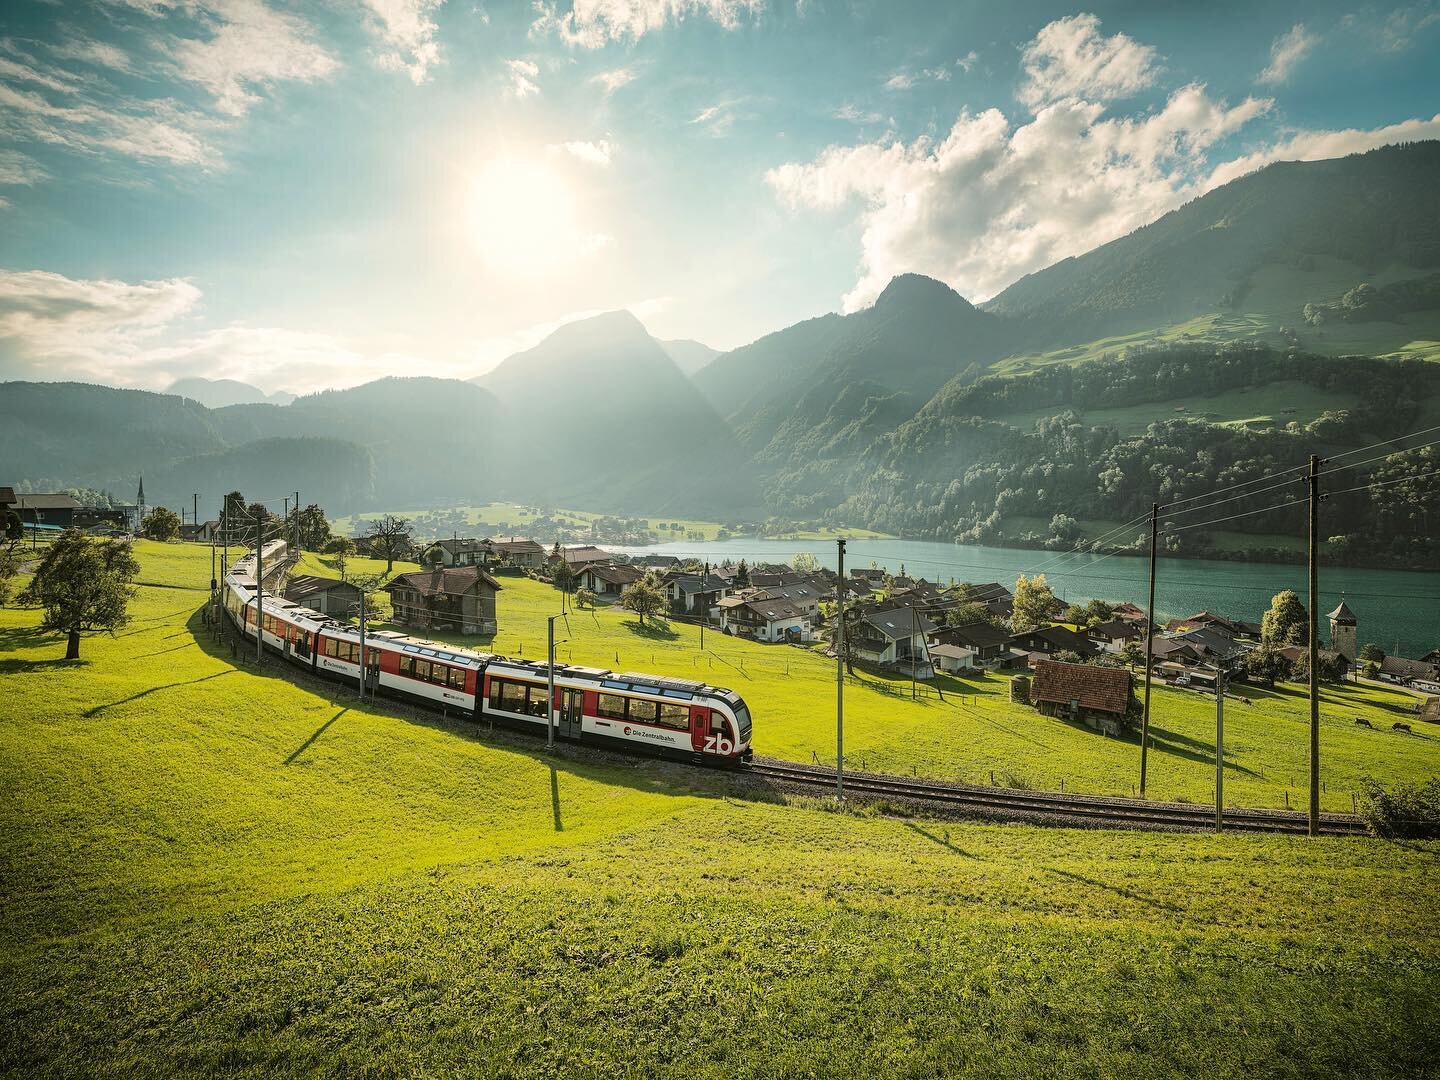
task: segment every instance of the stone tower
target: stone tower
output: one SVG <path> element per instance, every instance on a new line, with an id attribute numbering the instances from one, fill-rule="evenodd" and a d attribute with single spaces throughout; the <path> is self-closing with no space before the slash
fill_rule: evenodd
<path id="1" fill-rule="evenodd" d="M 1331 648 L 1354 662 L 1358 657 L 1357 634 L 1357 620 L 1353 612 L 1343 600 L 1338 607 L 1328 614 L 1330 626 Z"/>

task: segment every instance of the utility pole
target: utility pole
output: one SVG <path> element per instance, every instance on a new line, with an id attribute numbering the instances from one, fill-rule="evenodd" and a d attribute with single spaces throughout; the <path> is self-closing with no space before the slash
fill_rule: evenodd
<path id="1" fill-rule="evenodd" d="M 1140 765 L 1139 795 L 1143 799 L 1146 794 L 1148 741 L 1150 714 L 1154 637 L 1156 631 L 1155 610 L 1155 592 L 1158 537 L 1158 503 L 1152 503 L 1150 527 L 1150 550 L 1148 604 L 1146 613 L 1147 635 Z"/>
<path id="2" fill-rule="evenodd" d="M 262 605 L 263 587 L 263 526 L 261 520 L 257 516 L 256 521 L 256 625 L 257 635 L 257 663 L 263 662 L 263 609 Z"/>
<path id="3" fill-rule="evenodd" d="M 1306 477 L 1308 492 L 1308 636 L 1310 734 L 1309 755 L 1309 784 L 1308 835 L 1318 836 L 1319 820 L 1319 698 L 1318 673 L 1318 490 L 1320 458 L 1312 454 L 1309 459 L 1309 469 Z"/>
<path id="4" fill-rule="evenodd" d="M 547 618 L 547 749 L 553 749 L 555 742 L 554 675 L 554 621 L 563 616 L 553 615 Z"/>
<path id="5" fill-rule="evenodd" d="M 700 590 L 700 594 L 702 598 L 702 607 L 700 627 L 700 650 L 704 652 L 704 641 L 705 623 L 708 616 L 708 607 L 704 602 L 704 598 L 708 595 L 706 591 L 708 586 L 709 562 L 705 561 Z"/>
<path id="6" fill-rule="evenodd" d="M 366 685 L 366 607 L 365 603 L 366 591 L 363 584 L 360 588 L 359 617 L 359 631 L 360 643 L 359 647 L 360 673 L 360 701 L 364 700 Z"/>
<path id="7" fill-rule="evenodd" d="M 297 556 L 301 549 L 300 516 L 300 501 L 298 489 L 294 494 L 296 513 L 294 527 L 294 546 Z"/>
<path id="8" fill-rule="evenodd" d="M 837 604 L 835 637 L 837 702 L 836 707 L 837 745 L 836 786 L 837 800 L 843 800 L 843 712 L 844 698 L 843 691 L 845 636 L 845 624 L 844 595 L 845 591 L 844 558 L 846 543 L 845 538 L 837 538 Z"/>
<path id="9" fill-rule="evenodd" d="M 1223 778 L 1224 756 L 1224 702 L 1227 672 L 1222 666 L 1217 673 L 1216 686 L 1216 760 L 1215 783 L 1215 825 L 1217 833 L 1223 830 Z"/>
<path id="10" fill-rule="evenodd" d="M 192 517 L 191 522 L 193 526 L 198 526 L 198 493 L 192 493 Z"/>
<path id="11" fill-rule="evenodd" d="M 915 659 L 912 651 L 910 658 L 910 663 L 912 674 L 912 700 L 917 700 L 917 692 Z M 913 643 L 916 631 L 916 610 L 913 604 L 910 606 L 912 627 L 911 643 L 913 651 Z"/>
<path id="12" fill-rule="evenodd" d="M 289 505 L 289 496 L 283 497 L 283 510 L 281 532 L 283 536 L 290 522 Z"/>

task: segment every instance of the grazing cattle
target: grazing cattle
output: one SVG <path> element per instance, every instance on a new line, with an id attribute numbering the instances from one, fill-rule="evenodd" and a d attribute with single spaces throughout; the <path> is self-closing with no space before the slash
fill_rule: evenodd
<path id="1" fill-rule="evenodd" d="M 1353 722 L 1358 725 L 1373 729 L 1373 726 L 1369 720 L 1361 717 L 1356 717 Z"/>
<path id="2" fill-rule="evenodd" d="M 1408 733 L 1412 732 L 1409 724 L 1401 722 L 1392 723 L 1392 730 Z"/>

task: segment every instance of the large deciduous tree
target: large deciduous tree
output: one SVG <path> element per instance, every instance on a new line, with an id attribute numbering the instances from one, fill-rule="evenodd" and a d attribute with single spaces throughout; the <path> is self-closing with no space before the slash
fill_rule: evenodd
<path id="1" fill-rule="evenodd" d="M 413 546 L 412 527 L 408 519 L 391 515 L 386 515 L 370 522 L 367 528 L 366 535 L 370 542 L 372 553 L 377 557 L 383 557 L 387 560 L 386 573 L 391 573 L 395 559 L 402 559 L 411 552 Z"/>
<path id="2" fill-rule="evenodd" d="M 640 624 L 644 627 L 647 616 L 654 616 L 666 610 L 668 606 L 668 598 L 655 582 L 652 575 L 648 575 L 632 585 L 621 597 L 620 604 L 623 608 L 635 612 L 639 617 Z"/>
<path id="3" fill-rule="evenodd" d="M 1309 628 L 1308 613 L 1294 590 L 1283 590 L 1272 598 L 1271 607 L 1262 615 L 1261 638 L 1263 644 L 1277 649 L 1292 645 L 1306 645 L 1309 640 Z"/>
<path id="4" fill-rule="evenodd" d="M 52 544 L 30 582 L 19 597 L 21 604 L 44 608 L 41 629 L 62 632 L 68 635 L 66 659 L 79 658 L 81 633 L 107 632 L 113 634 L 129 622 L 128 605 L 135 591 L 130 585 L 140 571 L 129 542 L 91 538 L 75 530 L 68 530 Z"/>
<path id="5" fill-rule="evenodd" d="M 299 545 L 303 550 L 321 552 L 332 538 L 331 528 L 323 510 L 318 504 L 311 504 L 298 512 Z"/>
<path id="6" fill-rule="evenodd" d="M 180 517 L 168 508 L 161 506 L 155 508 L 147 516 L 142 524 L 141 534 L 147 539 L 164 542 L 172 541 L 179 535 L 181 522 Z"/>
<path id="7" fill-rule="evenodd" d="M 1023 633 L 1048 623 L 1061 608 L 1043 573 L 1029 578 L 1022 574 L 1017 577 L 1013 600 L 1013 611 L 1010 624 L 1014 632 Z"/>

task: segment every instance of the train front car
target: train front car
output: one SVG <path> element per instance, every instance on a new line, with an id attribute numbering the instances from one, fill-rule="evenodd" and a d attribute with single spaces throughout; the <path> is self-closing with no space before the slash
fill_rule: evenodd
<path id="1" fill-rule="evenodd" d="M 601 743 L 622 749 L 712 764 L 731 764 L 750 759 L 751 717 L 742 699 L 731 691 L 690 680 L 569 665 L 556 665 L 553 678 L 555 691 L 549 710 L 546 705 L 549 672 L 545 664 L 527 661 L 497 659 L 486 666 L 480 713 L 492 720 L 542 733 L 549 722 L 558 738 L 574 741 Z"/>

